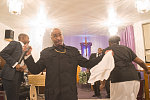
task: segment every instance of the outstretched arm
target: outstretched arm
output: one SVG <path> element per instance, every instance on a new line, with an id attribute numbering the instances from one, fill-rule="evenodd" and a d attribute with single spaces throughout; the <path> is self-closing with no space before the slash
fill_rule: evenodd
<path id="1" fill-rule="evenodd" d="M 23 51 L 26 51 L 28 47 L 29 48 L 30 48 L 26 54 L 25 60 L 25 64 L 26 64 L 29 70 L 32 74 L 37 74 L 41 72 L 45 69 L 44 60 L 42 54 L 41 55 L 39 60 L 35 63 L 35 62 L 31 54 L 32 48 L 30 46 L 26 45 L 23 47 Z"/>
<path id="2" fill-rule="evenodd" d="M 78 51 L 79 50 L 74 51 L 76 52 L 77 59 L 78 61 L 78 65 L 80 65 L 82 67 L 91 68 L 98 64 L 101 60 L 102 58 L 102 56 L 97 57 L 93 57 L 88 60 L 81 55 Z"/>
<path id="3" fill-rule="evenodd" d="M 147 65 L 143 62 L 145 61 L 143 61 L 138 57 L 136 57 L 133 61 L 139 65 L 145 70 L 147 74 L 150 74 L 150 70 L 149 72 Z"/>

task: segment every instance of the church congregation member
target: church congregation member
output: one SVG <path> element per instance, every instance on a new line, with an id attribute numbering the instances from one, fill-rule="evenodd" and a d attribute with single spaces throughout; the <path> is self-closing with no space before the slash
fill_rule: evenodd
<path id="1" fill-rule="evenodd" d="M 6 62 L 3 68 L 2 69 L 1 74 L 2 82 L 5 92 L 6 92 L 7 100 L 19 100 L 19 90 L 21 83 L 23 80 L 23 72 L 26 68 L 26 67 L 23 63 L 19 64 L 18 63 L 19 60 L 21 56 L 22 52 L 22 46 L 23 46 L 29 43 L 29 39 L 28 35 L 21 33 L 20 35 L 19 33 L 18 40 L 20 41 L 11 41 L 0 53 L 0 55 Z"/>
<path id="2" fill-rule="evenodd" d="M 25 62 L 27 64 L 29 71 L 33 74 L 37 74 L 41 72 L 46 68 L 46 72 L 45 91 L 45 100 L 78 100 L 77 93 L 76 79 L 77 67 L 78 65 L 83 67 L 90 68 L 94 66 L 100 62 L 101 58 L 101 57 L 94 58 L 90 60 L 88 60 L 82 56 L 79 52 L 77 48 L 70 46 L 65 45 L 63 42 L 63 35 L 60 29 L 56 28 L 54 28 L 51 32 L 51 39 L 53 42 L 53 46 L 51 47 L 49 47 L 41 51 L 41 54 L 39 60 L 36 62 L 34 62 L 34 60 L 31 54 L 32 49 L 30 49 L 27 53 L 26 59 Z M 27 48 L 25 45 L 23 50 L 25 51 Z"/>
<path id="3" fill-rule="evenodd" d="M 110 100 L 136 100 L 138 92 L 139 92 L 140 84 L 138 73 L 132 61 L 136 63 L 142 67 L 148 75 L 150 72 L 147 67 L 145 63 L 138 57 L 137 56 L 131 49 L 125 46 L 121 45 L 119 45 L 120 37 L 118 36 L 113 36 L 109 38 L 109 47 L 105 49 L 104 48 L 103 55 L 109 50 L 112 50 L 113 52 L 113 54 L 115 66 L 110 75 L 111 82 L 110 95 Z"/>
<path id="4" fill-rule="evenodd" d="M 105 81 L 105 88 L 107 93 L 106 98 L 110 98 L 110 76 L 107 80 L 103 80 Z"/>
<path id="5" fill-rule="evenodd" d="M 92 97 L 95 97 L 102 98 L 100 92 L 100 80 L 97 81 L 93 83 L 95 84 L 91 86 L 93 86 L 94 94 Z M 102 53 L 103 48 L 102 50 L 102 48 L 98 48 L 98 52 L 97 53 L 93 53 L 91 54 L 89 59 L 92 59 L 97 57 L 101 55 Z"/>
<path id="6" fill-rule="evenodd" d="M 104 90 L 102 89 L 105 88 L 107 93 L 105 97 L 106 98 L 110 98 L 110 78 L 109 78 L 106 80 L 100 81 L 100 90 Z"/>
<path id="7" fill-rule="evenodd" d="M 106 98 L 110 98 L 110 78 L 106 79 L 108 80 L 104 80 L 102 81 L 98 80 L 95 82 L 94 83 L 93 87 L 94 93 L 93 97 L 95 97 L 102 98 L 100 92 L 100 91 L 104 86 L 105 88 L 107 93 Z M 102 48 L 98 48 L 98 52 L 96 53 L 92 53 L 89 59 L 95 58 L 101 56 L 102 54 L 103 49 Z M 105 65 L 103 66 L 103 64 L 100 64 L 104 67 L 105 67 Z M 97 64 L 96 66 L 98 66 Z M 101 83 L 102 83 L 102 84 L 101 85 Z"/>

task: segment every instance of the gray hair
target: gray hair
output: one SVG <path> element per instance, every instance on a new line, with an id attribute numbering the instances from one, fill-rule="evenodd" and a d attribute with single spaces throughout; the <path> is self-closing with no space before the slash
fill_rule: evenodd
<path id="1" fill-rule="evenodd" d="M 114 35 L 116 36 L 112 36 L 109 38 L 109 42 L 114 43 L 115 43 L 119 44 L 120 38 L 121 37 Z"/>

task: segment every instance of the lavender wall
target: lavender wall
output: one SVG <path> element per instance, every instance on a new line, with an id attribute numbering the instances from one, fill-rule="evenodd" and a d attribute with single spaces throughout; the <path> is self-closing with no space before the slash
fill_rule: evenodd
<path id="1" fill-rule="evenodd" d="M 92 42 L 91 51 L 91 53 L 97 52 L 97 50 L 100 46 L 100 48 L 104 48 L 108 47 L 108 38 L 110 37 L 106 36 L 94 35 L 89 35 L 91 36 L 87 36 L 87 42 Z M 78 35 L 79 36 L 75 35 L 73 36 L 64 36 L 64 43 L 67 45 L 73 46 L 77 48 L 79 49 L 77 50 L 81 50 L 81 48 L 80 43 L 85 41 L 85 36 L 80 35 L 82 36 Z"/>

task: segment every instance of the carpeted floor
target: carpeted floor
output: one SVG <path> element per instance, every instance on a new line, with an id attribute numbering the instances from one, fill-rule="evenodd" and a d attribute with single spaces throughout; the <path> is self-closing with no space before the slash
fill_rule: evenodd
<path id="1" fill-rule="evenodd" d="M 79 85 L 78 83 L 77 87 L 78 91 L 78 99 L 81 100 L 110 100 L 105 98 L 107 94 L 105 88 L 101 90 L 101 93 L 100 91 L 102 98 L 103 99 L 100 99 L 96 97 L 91 97 L 94 95 L 94 91 L 92 90 L 90 85 Z M 45 100 L 43 95 L 39 96 L 38 95 L 38 100 Z"/>
<path id="2" fill-rule="evenodd" d="M 89 84 L 87 85 L 78 85 L 80 84 L 77 85 L 78 91 L 78 98 L 81 99 L 100 99 L 96 97 L 91 97 L 94 95 L 94 91 L 92 90 L 90 85 Z M 103 99 L 105 99 L 107 94 L 105 88 L 103 88 L 100 92 Z"/>

